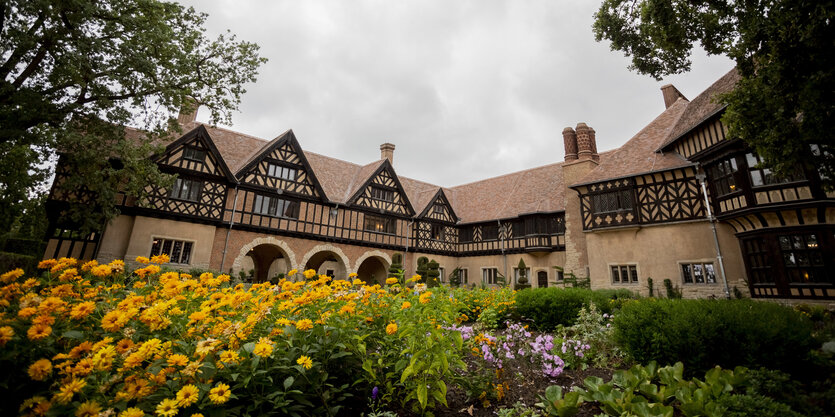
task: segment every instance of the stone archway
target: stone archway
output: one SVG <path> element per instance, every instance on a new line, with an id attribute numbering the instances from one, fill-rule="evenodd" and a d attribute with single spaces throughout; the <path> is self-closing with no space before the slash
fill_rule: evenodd
<path id="1" fill-rule="evenodd" d="M 375 250 L 366 252 L 356 261 L 354 271 L 358 274 L 358 278 L 365 281 L 370 284 L 376 283 L 383 284 L 388 276 L 388 270 L 392 262 L 390 256 L 380 251 Z"/>
<path id="2" fill-rule="evenodd" d="M 232 264 L 232 270 L 234 275 L 241 271 L 247 272 L 250 267 L 255 270 L 255 279 L 259 281 L 264 281 L 279 273 L 285 273 L 297 265 L 294 253 L 286 243 L 272 237 L 265 237 L 255 239 L 251 242 L 243 246 Z"/>
<path id="3" fill-rule="evenodd" d="M 340 248 L 327 244 L 322 245 L 318 245 L 306 253 L 299 264 L 301 270 L 314 269 L 320 274 L 327 274 L 330 270 L 333 274 L 336 279 L 346 279 L 349 272 L 350 262 L 348 258 Z"/>

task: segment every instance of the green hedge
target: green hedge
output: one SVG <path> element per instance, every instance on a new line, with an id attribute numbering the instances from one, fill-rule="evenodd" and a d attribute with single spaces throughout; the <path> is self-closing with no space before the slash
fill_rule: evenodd
<path id="1" fill-rule="evenodd" d="M 37 267 L 40 257 L 19 254 L 6 252 L 0 252 L 0 274 L 4 273 L 17 268 L 21 268 L 28 272 L 37 271 Z"/>
<path id="2" fill-rule="evenodd" d="M 42 256 L 45 248 L 45 244 L 43 241 L 34 239 L 12 238 L 7 238 L 2 246 L 2 251 L 7 252 L 32 256 L 34 257 L 38 257 Z"/>
<path id="3" fill-rule="evenodd" d="M 731 368 L 742 365 L 751 368 L 765 367 L 790 371 L 801 369 L 814 344 L 811 322 L 792 309 L 771 303 L 748 300 L 689 300 L 644 299 L 626 303 L 614 318 L 615 338 L 619 345 L 638 363 L 647 363 L 654 360 L 661 364 L 672 364 L 678 361 L 684 362 L 685 368 L 695 372 L 704 371 L 718 365 L 724 368 Z"/>
<path id="4" fill-rule="evenodd" d="M 612 300 L 635 298 L 634 294 L 627 290 L 592 290 L 576 288 L 537 288 L 518 291 L 516 295 L 516 310 L 522 319 L 530 320 L 536 329 L 544 331 L 553 331 L 558 325 L 568 326 L 573 325 L 581 308 L 593 301 L 603 313 L 611 313 L 615 305 Z"/>

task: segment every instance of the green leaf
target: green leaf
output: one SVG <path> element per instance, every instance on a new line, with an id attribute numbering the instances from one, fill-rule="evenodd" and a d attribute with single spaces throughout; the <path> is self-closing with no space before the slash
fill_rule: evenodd
<path id="1" fill-rule="evenodd" d="M 283 385 L 285 390 L 289 389 L 293 384 L 294 383 L 294 379 L 293 376 L 289 376 L 284 380 Z"/>
<path id="2" fill-rule="evenodd" d="M 418 401 L 420 404 L 422 409 L 425 409 L 427 404 L 428 399 L 427 394 L 427 388 L 425 384 L 420 383 L 417 387 L 416 392 L 417 397 Z"/>
<path id="3" fill-rule="evenodd" d="M 82 332 L 74 330 L 70 330 L 63 333 L 62 336 L 64 338 L 74 339 L 78 340 L 83 338 L 84 336 Z"/>

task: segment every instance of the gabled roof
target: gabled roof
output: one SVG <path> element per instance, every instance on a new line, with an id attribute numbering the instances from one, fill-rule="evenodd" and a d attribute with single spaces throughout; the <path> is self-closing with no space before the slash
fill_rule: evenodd
<path id="1" fill-rule="evenodd" d="M 453 222 L 457 222 L 459 219 L 455 213 L 451 203 L 448 198 L 447 198 L 443 188 L 438 188 L 436 192 L 423 204 L 424 208 L 420 211 L 417 217 L 423 218 L 427 217 L 434 204 L 439 201 L 449 207 L 451 212 L 452 220 Z M 421 193 L 423 195 L 428 194 L 429 190 L 425 190 L 425 191 Z"/>
<path id="2" fill-rule="evenodd" d="M 409 199 L 408 195 L 399 178 L 396 174 L 393 167 L 388 159 L 382 159 L 361 167 L 356 176 L 354 184 L 356 184 L 354 192 L 347 200 L 346 204 L 355 204 L 359 198 L 363 193 L 365 189 L 369 186 L 377 175 L 385 171 L 389 173 L 395 184 L 403 199 L 403 204 L 409 212 L 409 215 L 414 215 L 415 210 Z"/>
<path id="3" fill-rule="evenodd" d="M 662 150 L 686 134 L 691 130 L 709 118 L 715 115 L 724 109 L 727 106 L 719 102 L 716 96 L 720 94 L 732 91 L 740 78 L 736 68 L 733 68 L 701 93 L 690 102 L 685 113 L 678 121 L 671 131 L 667 140 L 660 145 L 657 149 Z"/>
<path id="4" fill-rule="evenodd" d="M 673 152 L 664 153 L 655 151 L 669 136 L 674 127 L 689 107 L 686 100 L 680 98 L 621 147 L 607 153 L 606 157 L 601 156 L 599 165 L 577 182 L 574 186 L 651 172 L 665 170 L 692 165 L 688 160 Z"/>
<path id="5" fill-rule="evenodd" d="M 186 143 L 196 139 L 202 143 L 213 155 L 217 161 L 217 166 L 230 182 L 235 182 L 235 178 L 231 170 L 227 165 L 225 158 L 216 145 L 214 140 L 204 126 L 200 125 L 195 127 L 178 139 L 168 144 L 162 154 L 152 157 L 155 161 L 180 146 Z"/>

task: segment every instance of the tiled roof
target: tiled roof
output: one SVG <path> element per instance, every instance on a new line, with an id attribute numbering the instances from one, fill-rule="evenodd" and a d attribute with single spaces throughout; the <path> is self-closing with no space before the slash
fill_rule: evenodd
<path id="1" fill-rule="evenodd" d="M 740 77 L 735 67 L 727 73 L 691 101 L 686 112 L 679 120 L 673 129 L 666 141 L 658 147 L 659 151 L 675 141 L 701 123 L 721 110 L 726 106 L 715 99 L 715 95 L 723 93 L 729 92 L 734 88 Z"/>
<path id="2" fill-rule="evenodd" d="M 654 151 L 669 137 L 670 133 L 679 120 L 686 115 L 689 108 L 688 102 L 680 98 L 621 147 L 608 153 L 605 158 L 601 157 L 599 165 L 580 180 L 577 184 L 584 184 L 650 172 L 664 170 L 691 165 L 689 161 L 674 152 L 664 153 Z"/>

